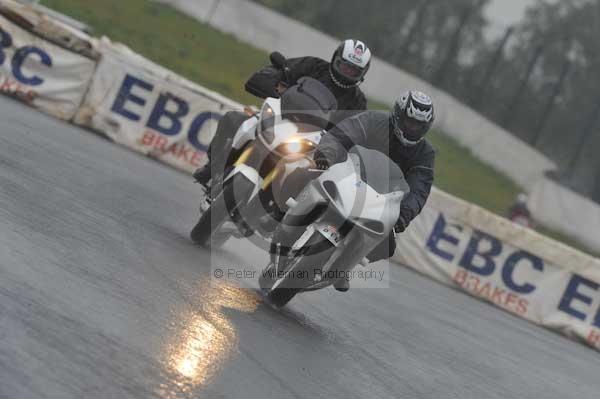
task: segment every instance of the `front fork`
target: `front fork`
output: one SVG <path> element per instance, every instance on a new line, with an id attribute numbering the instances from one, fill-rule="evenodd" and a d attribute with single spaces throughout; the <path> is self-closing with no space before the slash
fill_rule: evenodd
<path id="1" fill-rule="evenodd" d="M 251 145 L 244 149 L 223 181 L 224 186 L 228 184 L 235 176 L 241 175 L 254 186 L 246 202 L 246 206 L 240 221 L 246 227 L 245 230 L 256 230 L 258 219 L 266 211 L 259 206 L 262 205 L 259 194 L 261 190 L 265 191 L 269 189 L 273 181 L 279 174 L 277 167 L 273 168 L 263 180 L 258 171 L 263 161 L 259 155 L 255 153 L 255 147 Z"/>
<path id="2" fill-rule="evenodd" d="M 255 186 L 250 197 L 249 201 L 257 195 L 259 190 L 262 186 L 263 180 L 257 171 L 258 167 L 251 164 L 247 164 L 251 157 L 254 151 L 254 147 L 250 145 L 242 152 L 238 159 L 234 162 L 233 167 L 229 173 L 228 173 L 223 182 L 224 185 L 233 179 L 234 176 L 241 174 Z"/>
<path id="3" fill-rule="evenodd" d="M 260 163 L 264 161 L 264 160 L 254 156 L 255 149 L 253 145 L 249 145 L 240 155 L 233 165 L 233 168 L 224 180 L 225 183 L 232 178 L 235 174 L 241 173 L 249 180 L 255 184 L 255 188 L 250 199 L 254 198 L 258 194 L 259 190 L 265 191 L 269 189 L 274 180 L 278 177 L 281 171 L 281 167 L 277 164 L 263 179 L 258 172 L 261 167 Z"/>
<path id="4" fill-rule="evenodd" d="M 249 207 L 246 212 L 246 218 L 251 226 L 256 226 L 261 216 L 273 212 L 286 212 L 288 197 L 298 194 L 293 190 L 283 190 L 290 175 L 297 169 L 305 169 L 314 166 L 314 162 L 303 154 L 292 154 L 282 157 L 264 177 L 260 177 L 259 171 L 263 165 L 265 155 L 258 153 L 256 148 L 251 144 L 242 151 L 224 180 L 224 185 L 235 176 L 241 174 L 255 186 L 248 200 Z M 299 184 L 303 187 L 310 180 L 302 181 L 292 178 L 294 185 Z M 271 229 L 263 221 L 262 225 L 267 233 Z"/>

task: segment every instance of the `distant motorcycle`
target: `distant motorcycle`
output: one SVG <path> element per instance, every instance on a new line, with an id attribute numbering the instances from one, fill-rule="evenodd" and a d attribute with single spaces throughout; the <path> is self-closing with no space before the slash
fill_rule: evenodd
<path id="1" fill-rule="evenodd" d="M 392 232 L 400 211 L 401 202 L 409 187 L 400 168 L 383 153 L 356 146 L 349 153 L 346 161 L 332 166 L 309 183 L 296 198 L 288 200 L 289 209 L 275 233 L 274 242 L 278 243 L 275 258 L 262 272 L 259 279 L 259 286 L 274 305 L 281 307 L 288 303 L 297 293 L 321 289 L 334 283 L 338 276 L 350 271 L 358 264 L 367 265 L 366 256 L 385 238 Z M 280 256 L 282 245 L 289 245 L 289 252 L 285 258 Z"/>
<path id="2" fill-rule="evenodd" d="M 213 248 L 221 247 L 230 237 L 246 237 L 256 232 L 268 237 L 276 227 L 278 218 L 287 210 L 286 200 L 294 194 L 285 193 L 287 180 L 298 170 L 313 166 L 312 156 L 332 115 L 337 109 L 337 101 L 331 92 L 320 82 L 310 77 L 300 78 L 297 84 L 286 89 L 280 98 L 266 98 L 260 112 L 242 124 L 230 145 L 235 156 L 231 167 L 224 167 L 222 173 L 211 181 L 211 207 L 202 214 L 190 235 L 194 243 Z M 271 63 L 283 71 L 287 70 L 285 57 L 278 53 L 272 53 Z"/>

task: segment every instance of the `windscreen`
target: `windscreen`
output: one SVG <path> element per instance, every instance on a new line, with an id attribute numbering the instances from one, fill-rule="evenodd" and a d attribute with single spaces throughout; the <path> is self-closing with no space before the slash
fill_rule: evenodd
<path id="1" fill-rule="evenodd" d="M 397 191 L 401 191 L 406 192 L 410 191 L 409 187 L 405 180 L 404 175 L 399 166 L 395 163 L 385 154 L 375 150 L 371 150 L 360 146 L 356 146 L 351 149 L 350 154 L 357 156 L 360 161 L 360 173 L 361 179 L 376 191 L 381 194 L 386 194 Z"/>
<path id="2" fill-rule="evenodd" d="M 287 89 L 283 94 L 281 98 L 281 103 L 282 113 L 285 118 L 291 120 L 296 123 L 305 123 L 324 128 L 328 125 L 332 115 L 337 109 L 337 100 L 329 90 L 321 83 L 313 78 L 306 77 L 299 80 L 298 84 Z"/>

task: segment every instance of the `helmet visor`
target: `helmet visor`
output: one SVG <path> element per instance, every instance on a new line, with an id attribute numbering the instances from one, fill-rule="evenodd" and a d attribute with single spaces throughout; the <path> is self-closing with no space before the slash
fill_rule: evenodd
<path id="1" fill-rule="evenodd" d="M 337 72 L 343 76 L 351 80 L 355 81 L 361 78 L 363 74 L 363 69 L 352 63 L 347 61 L 340 58 L 337 58 L 334 62 L 334 67 Z"/>
<path id="2" fill-rule="evenodd" d="M 403 115 L 398 122 L 398 127 L 402 132 L 404 136 L 407 140 L 415 142 L 421 140 L 425 135 L 428 129 L 429 123 L 416 120 Z"/>

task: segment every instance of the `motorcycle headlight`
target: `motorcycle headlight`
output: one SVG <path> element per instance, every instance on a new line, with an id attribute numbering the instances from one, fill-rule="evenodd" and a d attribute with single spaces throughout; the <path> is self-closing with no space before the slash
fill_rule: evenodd
<path id="1" fill-rule="evenodd" d="M 313 151 L 315 147 L 314 143 L 308 140 L 304 139 L 293 139 L 281 144 L 277 148 L 277 152 L 284 154 L 304 154 Z"/>
<path id="2" fill-rule="evenodd" d="M 298 141 L 293 141 L 295 142 L 290 142 L 285 144 L 285 148 L 286 152 L 291 153 L 298 153 L 302 152 L 303 148 L 303 143 L 302 143 Z"/>
<path id="3" fill-rule="evenodd" d="M 270 144 L 273 142 L 275 135 L 274 131 L 275 123 L 275 114 L 272 108 L 266 103 L 261 112 L 260 127 L 260 134 L 267 143 Z"/>

